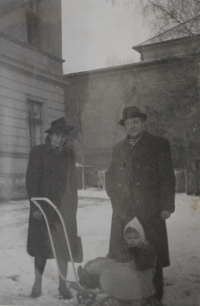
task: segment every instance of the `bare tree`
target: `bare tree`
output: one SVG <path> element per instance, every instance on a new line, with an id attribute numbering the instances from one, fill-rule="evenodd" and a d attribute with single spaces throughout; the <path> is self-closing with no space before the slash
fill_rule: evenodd
<path id="1" fill-rule="evenodd" d="M 80 79 L 77 80 L 76 75 L 75 76 L 70 78 L 70 86 L 67 88 L 66 93 L 66 116 L 70 115 L 69 116 L 69 123 L 71 118 L 73 118 L 73 123 L 76 127 L 75 131 L 76 135 L 75 135 L 77 140 L 78 140 L 80 156 L 81 161 L 82 173 L 82 189 L 86 189 L 85 174 L 85 162 L 84 139 L 83 122 L 84 110 L 86 103 L 87 105 L 88 93 L 89 95 L 88 88 L 88 77 L 84 77 Z"/>
<path id="2" fill-rule="evenodd" d="M 185 0 L 138 0 L 138 7 L 142 13 L 144 17 L 151 15 L 153 16 L 152 21 L 152 28 L 159 34 L 174 27 L 178 27 L 179 33 L 185 34 L 189 36 L 192 36 L 198 33 L 199 28 L 200 6 L 200 0 L 189 0 L 191 1 Z"/>
<path id="3" fill-rule="evenodd" d="M 200 0 L 120 0 L 105 0 L 107 1 L 111 1 L 113 5 L 118 5 L 122 3 L 126 8 L 135 7 L 138 11 L 139 14 L 148 19 L 148 26 L 152 26 L 151 27 L 153 34 L 160 34 L 170 29 L 174 28 L 178 26 L 177 31 L 185 35 L 192 36 L 199 33 L 200 28 L 199 24 L 200 14 Z"/>
<path id="4" fill-rule="evenodd" d="M 78 140 L 80 144 L 81 150 L 82 170 L 82 188 L 85 189 L 86 189 L 85 175 L 85 160 L 84 141 L 83 122 L 83 113 L 85 105 L 87 101 L 88 95 L 88 79 L 86 78 L 87 79 L 83 79 L 81 83 L 79 83 L 79 90 L 78 95 L 75 96 L 77 97 L 76 104 L 76 118 L 78 130 Z"/>

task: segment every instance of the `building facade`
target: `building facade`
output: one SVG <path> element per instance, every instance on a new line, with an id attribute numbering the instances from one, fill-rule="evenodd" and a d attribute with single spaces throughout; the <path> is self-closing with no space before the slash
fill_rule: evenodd
<path id="1" fill-rule="evenodd" d="M 64 90 L 68 83 L 62 78 L 62 70 L 61 17 L 61 0 L 27 0 L 23 1 L 17 0 L 3 0 L 0 4 L 0 41 L 1 45 L 0 52 L 0 156 L 0 198 L 13 199 L 17 199 L 26 197 L 25 183 L 25 175 L 29 153 L 32 146 L 44 142 L 45 135 L 44 132 L 52 121 L 64 115 L 65 108 L 64 103 Z"/>
<path id="2" fill-rule="evenodd" d="M 68 75 L 64 76 L 71 84 L 66 93 L 66 106 L 70 113 L 74 114 L 73 119 L 76 125 L 81 125 L 82 133 L 82 144 L 86 163 L 92 165 L 97 171 L 106 170 L 110 164 L 112 147 L 125 136 L 123 129 L 118 123 L 122 115 L 123 108 L 130 105 L 135 105 L 148 114 L 147 130 L 153 134 L 169 138 L 171 145 L 174 167 L 178 173 L 187 173 L 184 178 L 184 184 L 188 187 L 182 186 L 182 190 L 192 194 L 200 191 L 197 166 L 200 155 L 200 126 L 199 117 L 200 113 L 199 98 L 199 68 L 200 54 L 198 48 L 200 42 L 198 34 L 189 45 L 192 39 L 188 37 L 169 39 L 165 41 L 160 41 L 151 40 L 133 48 L 141 54 L 142 62 L 134 64 Z"/>

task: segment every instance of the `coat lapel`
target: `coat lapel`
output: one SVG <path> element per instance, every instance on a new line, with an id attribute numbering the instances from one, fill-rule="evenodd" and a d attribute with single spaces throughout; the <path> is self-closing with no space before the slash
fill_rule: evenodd
<path id="1" fill-rule="evenodd" d="M 151 150 L 151 143 L 147 132 L 144 132 L 140 139 L 139 140 L 135 145 L 132 150 L 132 156 L 133 160 L 139 160 L 137 159 L 143 160 L 147 160 L 150 152 Z"/>
<path id="2" fill-rule="evenodd" d="M 133 164 L 133 162 L 130 149 L 128 138 L 127 137 L 122 141 L 121 146 L 119 152 L 120 152 L 119 161 L 122 164 L 118 165 L 123 169 L 125 173 L 126 179 L 127 182 L 131 182 L 134 169 Z"/>
<path id="3" fill-rule="evenodd" d="M 119 161 L 122 161 L 122 163 L 119 167 L 123 167 L 126 173 L 127 178 L 127 182 L 131 182 L 135 169 L 135 164 L 137 164 L 138 160 L 143 161 L 143 162 L 148 161 L 151 150 L 151 141 L 149 138 L 149 134 L 146 132 L 144 132 L 140 139 L 138 141 L 133 147 L 132 149 L 130 148 L 128 139 L 127 137 L 122 141 L 120 149 L 120 154 Z"/>

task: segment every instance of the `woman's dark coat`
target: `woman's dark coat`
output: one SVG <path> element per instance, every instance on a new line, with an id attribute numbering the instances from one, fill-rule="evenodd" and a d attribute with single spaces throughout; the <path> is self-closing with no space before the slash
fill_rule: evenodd
<path id="1" fill-rule="evenodd" d="M 166 224 L 160 217 L 161 211 L 166 210 L 174 213 L 175 180 L 169 144 L 167 139 L 154 136 L 146 132 L 144 132 L 140 139 L 131 149 L 127 138 L 116 145 L 113 150 L 112 160 L 109 168 L 106 174 L 106 188 L 108 195 L 111 199 L 113 210 L 113 216 L 111 229 L 110 246 L 109 256 L 119 258 L 122 254 L 124 246 L 123 229 L 127 222 L 131 220 L 133 217 L 137 216 L 144 229 L 146 237 L 155 249 L 157 254 L 158 261 L 160 266 L 164 267 L 169 265 L 169 257 Z"/>
<path id="2" fill-rule="evenodd" d="M 77 189 L 75 169 L 75 158 L 74 151 L 64 146 L 61 152 L 60 152 L 49 143 L 45 144 L 36 146 L 31 150 L 27 169 L 26 179 L 26 183 L 29 200 L 32 197 L 45 197 L 51 200 L 59 209 L 63 217 L 68 233 L 72 249 L 76 247 L 74 244 L 76 240 L 77 234 L 76 214 L 77 210 Z M 32 256 L 41 256 L 45 258 L 53 258 L 52 250 L 51 248 L 44 217 L 42 220 L 38 220 L 33 217 L 33 212 L 38 209 L 34 204 L 30 202 L 30 212 L 28 233 L 27 252 Z M 63 234 L 58 221 L 55 216 L 50 207 L 45 210 L 46 211 L 56 247 L 58 253 L 63 253 L 65 257 L 65 261 L 69 259 L 69 255 L 66 251 Z"/>

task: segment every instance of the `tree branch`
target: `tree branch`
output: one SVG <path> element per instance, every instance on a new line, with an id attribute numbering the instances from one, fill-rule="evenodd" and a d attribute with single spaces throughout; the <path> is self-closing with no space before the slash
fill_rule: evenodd
<path id="1" fill-rule="evenodd" d="M 186 21 L 182 19 L 183 20 L 179 20 L 177 17 L 177 12 L 173 10 L 167 10 L 167 8 L 156 3 L 151 0 L 147 0 L 151 5 L 164 13 L 168 16 L 169 16 L 171 20 L 175 20 L 177 24 L 178 25 L 179 25 L 183 26 L 188 33 L 188 34 L 193 36 L 194 35 L 192 31 L 189 30 L 185 23 Z M 180 16 L 179 17 L 180 19 Z"/>

